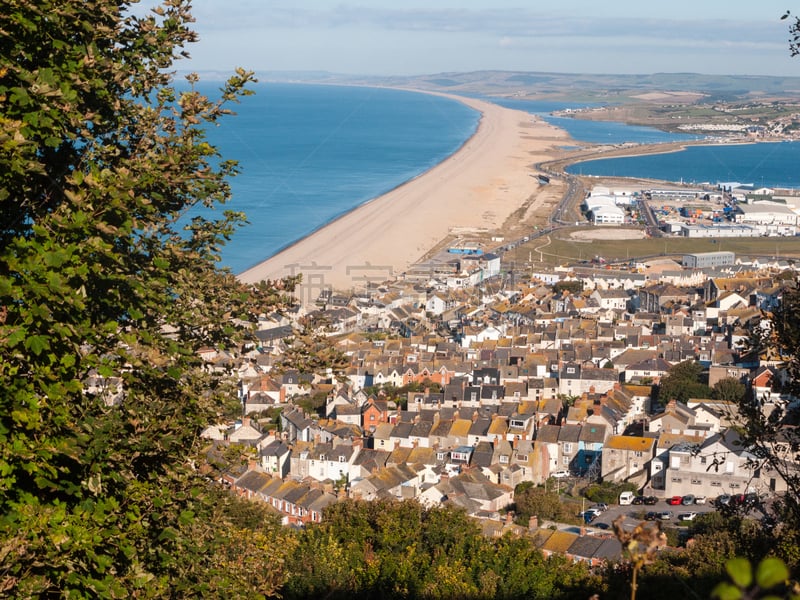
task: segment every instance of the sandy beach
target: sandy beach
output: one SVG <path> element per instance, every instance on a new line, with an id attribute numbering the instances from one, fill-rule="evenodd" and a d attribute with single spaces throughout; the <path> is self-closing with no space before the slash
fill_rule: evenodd
<path id="1" fill-rule="evenodd" d="M 315 291 L 329 286 L 339 290 L 362 289 L 366 281 L 383 281 L 400 274 L 446 237 L 453 227 L 498 229 L 511 214 L 531 197 L 541 192 L 533 165 L 548 158 L 549 152 L 569 139 L 566 133 L 527 113 L 468 98 L 449 96 L 479 111 L 482 115 L 476 132 L 455 154 L 422 175 L 355 209 L 272 257 L 239 275 L 240 281 L 251 282 L 302 273 L 305 291 L 301 296 L 306 301 L 315 299 Z"/>

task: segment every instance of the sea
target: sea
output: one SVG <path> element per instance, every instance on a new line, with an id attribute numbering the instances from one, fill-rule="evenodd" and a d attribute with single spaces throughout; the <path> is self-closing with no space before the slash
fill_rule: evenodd
<path id="1" fill-rule="evenodd" d="M 256 93 L 232 107 L 236 113 L 208 132 L 209 141 L 218 146 L 223 157 L 239 161 L 240 174 L 231 180 L 232 200 L 223 208 L 245 212 L 249 222 L 238 230 L 222 250 L 221 265 L 236 273 L 246 270 L 354 208 L 426 172 L 460 148 L 477 128 L 480 114 L 457 101 L 443 97 L 396 89 L 327 85 L 266 83 L 253 86 Z M 796 165 L 800 164 L 800 142 L 725 146 L 699 146 L 671 154 L 589 161 L 573 165 L 569 171 L 586 175 L 613 175 L 662 179 L 671 181 L 738 182 L 777 187 L 800 187 Z M 507 107 L 530 112 L 567 131 L 575 142 L 604 143 L 655 143 L 696 140 L 696 136 L 666 133 L 657 129 L 552 116 L 552 112 L 589 105 L 484 98 Z M 199 89 L 214 98 L 218 94 L 216 85 L 205 82 Z"/>
<path id="2" fill-rule="evenodd" d="M 438 96 L 394 89 L 346 86 L 268 83 L 254 86 L 255 94 L 244 98 L 232 108 L 237 114 L 208 132 L 209 141 L 217 145 L 224 158 L 238 160 L 240 173 L 231 180 L 232 200 L 222 208 L 245 212 L 249 223 L 236 231 L 222 251 L 221 265 L 239 274 L 354 208 L 389 191 L 429 170 L 459 149 L 476 130 L 481 114 L 459 102 Z M 202 91 L 214 97 L 214 86 Z"/>

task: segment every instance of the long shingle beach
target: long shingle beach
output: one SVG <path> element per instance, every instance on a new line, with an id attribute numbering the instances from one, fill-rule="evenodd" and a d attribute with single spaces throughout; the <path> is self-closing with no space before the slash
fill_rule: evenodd
<path id="1" fill-rule="evenodd" d="M 241 280 L 249 283 L 303 272 L 305 284 L 316 289 L 327 286 L 343 290 L 361 287 L 366 278 L 385 279 L 403 272 L 448 235 L 452 227 L 496 229 L 532 195 L 540 192 L 533 164 L 548 159 L 548 152 L 569 140 L 566 133 L 525 112 L 504 108 L 481 100 L 451 96 L 482 113 L 476 133 L 452 156 L 420 176 L 353 210 L 238 276 Z"/>

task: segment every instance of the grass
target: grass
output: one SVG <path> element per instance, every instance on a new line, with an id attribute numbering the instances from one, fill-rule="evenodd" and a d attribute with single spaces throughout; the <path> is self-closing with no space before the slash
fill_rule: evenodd
<path id="1" fill-rule="evenodd" d="M 546 239 L 539 239 L 523 244 L 507 254 L 504 260 L 524 263 L 531 260 L 535 263 L 550 265 L 557 265 L 591 259 L 596 256 L 602 256 L 607 262 L 624 261 L 639 257 L 655 257 L 659 256 L 680 257 L 685 254 L 702 252 L 733 251 L 737 257 L 744 256 L 754 257 L 758 256 L 800 259 L 800 237 L 723 238 L 719 239 L 660 238 L 625 240 L 602 240 L 578 241 L 567 238 L 570 230 L 561 230 L 558 237 L 550 236 L 551 244 L 544 246 Z M 541 248 L 542 263 L 538 263 L 540 255 L 536 248 Z"/>

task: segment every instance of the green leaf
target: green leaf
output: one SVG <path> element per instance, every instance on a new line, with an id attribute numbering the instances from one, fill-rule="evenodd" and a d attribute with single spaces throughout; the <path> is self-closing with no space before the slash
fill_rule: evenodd
<path id="1" fill-rule="evenodd" d="M 746 588 L 751 585 L 753 578 L 752 569 L 749 560 L 742 558 L 733 558 L 726 563 L 726 570 L 735 584 L 741 588 Z"/>
<path id="2" fill-rule="evenodd" d="M 740 589 L 734 585 L 728 582 L 722 582 L 716 586 L 712 592 L 712 598 L 716 598 L 720 600 L 741 600 L 742 596 L 742 593 Z"/>
<path id="3" fill-rule="evenodd" d="M 789 576 L 789 571 L 785 564 L 778 558 L 770 557 L 763 560 L 758 566 L 756 572 L 756 582 L 759 587 L 763 589 L 769 589 L 787 580 Z"/>
<path id="4" fill-rule="evenodd" d="M 38 356 L 50 347 L 48 339 L 40 334 L 28 337 L 25 341 L 25 348 L 32 352 L 34 355 Z"/>

